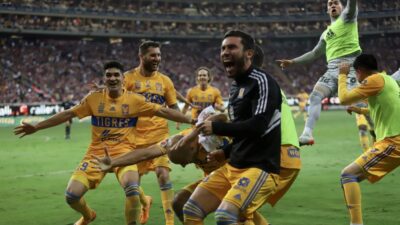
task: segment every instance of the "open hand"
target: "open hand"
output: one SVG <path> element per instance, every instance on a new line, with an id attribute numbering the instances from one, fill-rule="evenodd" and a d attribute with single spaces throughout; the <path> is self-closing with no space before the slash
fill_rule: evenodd
<path id="1" fill-rule="evenodd" d="M 16 135 L 18 135 L 23 134 L 19 137 L 21 138 L 27 135 L 29 135 L 35 133 L 37 130 L 35 126 L 28 123 L 22 122 L 22 125 L 18 126 L 19 127 L 14 128 L 14 134 Z"/>
<path id="2" fill-rule="evenodd" d="M 197 125 L 196 128 L 200 130 L 203 133 L 201 134 L 207 135 L 211 135 L 213 134 L 212 125 L 212 121 L 207 121 L 207 120 Z"/>
<path id="3" fill-rule="evenodd" d="M 214 161 L 221 162 L 225 161 L 226 160 L 224 151 L 222 150 L 217 150 L 210 152 L 207 156 L 207 161 L 210 162 Z"/>
<path id="4" fill-rule="evenodd" d="M 348 75 L 350 71 L 350 64 L 348 63 L 341 63 L 339 66 L 339 74 L 343 74 Z"/>
<path id="5" fill-rule="evenodd" d="M 276 60 L 276 62 L 278 62 L 280 67 L 283 69 L 293 64 L 294 63 L 293 60 L 283 59 L 279 59 L 281 60 Z"/>
<path id="6" fill-rule="evenodd" d="M 105 156 L 102 158 L 101 158 L 95 155 L 93 155 L 91 156 L 95 159 L 94 160 L 90 160 L 91 163 L 93 163 L 92 168 L 100 170 L 104 172 L 110 171 L 112 168 L 112 161 L 110 157 L 108 152 L 108 148 L 106 147 L 104 148 Z"/>

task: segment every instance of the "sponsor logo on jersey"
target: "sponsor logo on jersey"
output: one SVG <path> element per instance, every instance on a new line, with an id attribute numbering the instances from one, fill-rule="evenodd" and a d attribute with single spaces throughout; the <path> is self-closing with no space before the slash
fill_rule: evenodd
<path id="1" fill-rule="evenodd" d="M 245 88 L 240 88 L 238 96 L 238 98 L 243 98 L 245 90 Z"/>

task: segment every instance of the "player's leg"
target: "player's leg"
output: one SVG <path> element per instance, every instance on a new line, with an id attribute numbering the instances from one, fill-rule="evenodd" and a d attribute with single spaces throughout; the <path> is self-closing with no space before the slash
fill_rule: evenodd
<path id="1" fill-rule="evenodd" d="M 232 185 L 232 186 L 225 196 L 215 213 L 215 218 L 218 224 L 224 224 L 228 225 L 233 224 L 238 224 L 242 214 L 246 220 L 253 221 L 254 212 L 263 205 L 272 193 L 275 192 L 277 179 L 276 175 L 269 174 L 257 168 L 242 169 L 238 169 L 228 165 L 229 176 L 228 178 Z"/>
<path id="2" fill-rule="evenodd" d="M 197 187 L 194 191 L 190 198 L 185 204 L 183 208 L 184 220 L 184 225 L 202 225 L 204 219 L 209 213 L 214 211 L 217 209 L 226 193 L 232 186 L 227 178 L 228 173 L 226 165 L 218 169 L 203 179 L 203 180 Z"/>
<path id="3" fill-rule="evenodd" d="M 184 219 L 183 212 L 183 208 L 186 203 L 189 199 L 192 194 L 198 185 L 201 181 L 201 180 L 194 182 L 186 186 L 182 189 L 177 192 L 173 200 L 173 207 L 175 214 L 179 219 L 183 224 Z"/>
<path id="4" fill-rule="evenodd" d="M 310 104 L 308 108 L 308 117 L 302 134 L 299 138 L 300 145 L 309 145 L 314 144 L 313 131 L 315 125 L 317 120 L 318 120 L 321 113 L 321 101 L 325 98 L 330 96 L 333 90 L 329 86 L 324 84 L 329 84 L 333 82 L 329 77 L 324 75 L 320 79 L 315 86 L 310 96 Z"/>
<path id="5" fill-rule="evenodd" d="M 139 224 L 138 222 L 141 210 L 141 206 L 139 196 L 139 174 L 136 165 L 131 166 L 123 167 L 116 169 L 116 174 L 120 183 L 124 190 L 126 198 L 125 203 L 125 217 L 127 225 L 132 225 Z"/>
<path id="6" fill-rule="evenodd" d="M 270 225 L 266 218 L 260 213 L 256 211 L 255 213 L 254 211 L 253 217 L 253 221 L 254 225 Z M 245 225 L 247 225 L 246 222 Z"/>
<path id="7" fill-rule="evenodd" d="M 142 210 L 140 216 L 140 224 L 146 224 L 149 218 L 150 214 L 150 209 L 152 205 L 152 201 L 153 201 L 151 196 L 145 195 L 145 194 L 141 186 L 139 188 L 139 197 L 142 208 Z"/>
<path id="8" fill-rule="evenodd" d="M 70 120 L 66 122 L 65 125 L 66 125 L 65 128 L 65 139 L 70 139 L 70 135 L 71 129 L 72 120 Z"/>
<path id="9" fill-rule="evenodd" d="M 71 177 L 65 192 L 66 196 L 66 201 L 70 207 L 81 214 L 83 216 L 73 225 L 83 225 L 88 224 L 93 221 L 96 217 L 96 213 L 89 207 L 85 200 L 83 196 L 89 189 L 94 188 L 100 183 L 104 176 L 104 173 L 93 170 L 89 165 L 90 162 L 83 160 L 80 165 L 76 170 Z"/>
<path id="10" fill-rule="evenodd" d="M 164 210 L 164 214 L 166 222 L 166 225 L 173 225 L 174 223 L 174 215 L 172 206 L 172 202 L 174 197 L 174 193 L 172 188 L 172 184 L 170 180 L 169 173 L 170 169 L 168 167 L 162 166 L 156 166 L 155 170 L 160 188 L 161 194 L 162 205 Z"/>
<path id="11" fill-rule="evenodd" d="M 341 181 L 342 187 L 344 194 L 345 201 L 350 214 L 351 225 L 362 225 L 363 223 L 362 219 L 361 198 L 361 192 L 359 182 L 365 179 L 363 172 L 359 165 L 355 163 L 351 163 L 342 171 L 341 176 Z"/>

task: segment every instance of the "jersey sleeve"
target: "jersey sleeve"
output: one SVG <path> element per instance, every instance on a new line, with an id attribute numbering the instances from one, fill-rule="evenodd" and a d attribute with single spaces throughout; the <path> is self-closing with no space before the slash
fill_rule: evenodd
<path id="1" fill-rule="evenodd" d="M 91 98 L 89 98 L 91 94 L 89 94 L 89 95 L 82 99 L 78 105 L 74 106 L 71 110 L 79 119 L 92 115 L 92 111 L 91 111 L 89 103 L 90 99 Z"/>
<path id="2" fill-rule="evenodd" d="M 215 97 L 216 95 L 215 103 L 217 103 L 217 104 L 222 106 L 224 105 L 221 93 L 218 89 L 215 88 L 214 91 L 215 89 Z"/>
<path id="3" fill-rule="evenodd" d="M 145 97 L 135 93 L 133 93 L 132 99 L 135 111 L 133 116 L 154 116 L 155 113 L 162 107 L 161 105 L 149 102 L 147 102 Z"/>
<path id="4" fill-rule="evenodd" d="M 166 100 L 167 105 L 169 106 L 177 104 L 176 91 L 174 86 L 171 80 L 167 77 L 165 79 L 165 86 L 166 84 L 165 91 L 165 96 L 164 96 Z"/>
<path id="5" fill-rule="evenodd" d="M 362 81 L 360 85 L 354 89 L 354 91 L 366 97 L 377 95 L 383 89 L 384 85 L 384 78 L 379 75 L 373 75 L 368 77 L 363 81 Z"/>
<path id="6" fill-rule="evenodd" d="M 193 89 L 191 88 L 187 90 L 186 99 L 191 103 L 193 103 L 192 94 Z"/>
<path id="7" fill-rule="evenodd" d="M 133 80 L 131 79 L 130 72 L 128 71 L 124 73 L 124 88 L 129 91 L 132 91 L 133 89 Z"/>

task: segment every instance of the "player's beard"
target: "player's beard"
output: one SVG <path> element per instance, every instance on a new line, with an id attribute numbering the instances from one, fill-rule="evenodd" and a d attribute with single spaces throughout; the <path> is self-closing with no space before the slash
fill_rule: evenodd
<path id="1" fill-rule="evenodd" d="M 158 70 L 159 64 L 158 62 L 157 65 L 158 66 L 155 66 L 153 61 L 144 61 L 143 66 L 144 69 L 149 72 L 154 72 Z"/>

